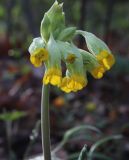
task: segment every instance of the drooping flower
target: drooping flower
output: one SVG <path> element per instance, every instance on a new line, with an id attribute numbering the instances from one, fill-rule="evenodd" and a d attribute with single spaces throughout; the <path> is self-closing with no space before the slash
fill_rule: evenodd
<path id="1" fill-rule="evenodd" d="M 59 50 L 57 44 L 52 35 L 51 35 L 49 40 L 47 44 L 47 49 L 49 53 L 49 58 L 47 62 L 45 64 L 46 69 L 43 79 L 44 84 L 46 84 L 50 83 L 50 84 L 59 86 L 61 83 L 62 78 L 61 63 L 61 55 Z"/>
<path id="2" fill-rule="evenodd" d="M 30 46 L 29 48 L 30 56 L 30 60 L 32 64 L 36 67 L 40 67 L 44 61 L 45 62 L 47 59 L 48 61 L 48 51 L 44 48 L 45 46 L 44 42 L 40 37 L 38 38 L 33 39 L 33 41 Z"/>
<path id="3" fill-rule="evenodd" d="M 55 67 L 47 69 L 46 70 L 43 80 L 44 84 L 48 84 L 49 83 L 53 85 L 60 85 L 62 76 L 61 71 L 57 68 L 53 68 Z"/>
<path id="4" fill-rule="evenodd" d="M 115 59 L 113 55 L 106 50 L 101 51 L 99 54 L 96 55 L 98 61 L 103 67 L 104 68 L 106 69 L 104 70 L 109 70 L 113 65 L 115 63 Z"/>
<path id="5" fill-rule="evenodd" d="M 96 66 L 92 68 L 92 70 L 90 72 L 94 78 L 98 79 L 103 77 L 103 74 L 113 66 L 115 62 L 115 59 L 113 55 L 108 47 L 103 41 L 98 38 L 93 34 L 89 32 L 83 31 L 78 30 L 77 33 L 81 34 L 85 38 L 88 50 L 95 56 L 99 64 L 99 65 Z"/>
<path id="6" fill-rule="evenodd" d="M 30 57 L 30 60 L 32 64 L 36 67 L 40 67 L 42 64 L 42 62 L 46 61 L 48 58 L 48 51 L 46 49 L 42 48 L 35 50 Z"/>
<path id="7" fill-rule="evenodd" d="M 85 77 L 75 74 L 71 76 L 67 76 L 62 79 L 62 83 L 60 87 L 61 89 L 62 90 L 66 92 L 67 93 L 71 92 L 71 91 L 75 92 L 79 90 L 80 90 L 86 86 L 87 82 Z"/>
<path id="8" fill-rule="evenodd" d="M 71 91 L 75 92 L 82 89 L 83 88 L 87 85 L 87 81 L 86 74 L 83 63 L 83 58 L 78 48 L 72 44 L 68 43 L 69 42 L 64 42 L 58 41 L 58 46 L 59 46 L 62 57 L 62 60 L 65 62 L 67 70 L 66 73 L 65 77 L 63 77 L 62 82 L 60 86 L 61 89 L 66 92 L 71 92 Z"/>

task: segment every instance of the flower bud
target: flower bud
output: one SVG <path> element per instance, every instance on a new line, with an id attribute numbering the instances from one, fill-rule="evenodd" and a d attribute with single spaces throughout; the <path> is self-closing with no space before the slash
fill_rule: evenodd
<path id="1" fill-rule="evenodd" d="M 41 20 L 41 25 L 40 30 L 42 38 L 44 38 L 46 42 L 49 40 L 50 34 L 53 34 L 55 38 L 56 36 L 57 38 L 57 36 L 64 27 L 65 23 L 64 11 L 63 13 L 62 8 L 62 4 L 58 4 L 58 3 L 56 0 L 55 2 L 52 6 L 45 14 L 42 21 Z"/>

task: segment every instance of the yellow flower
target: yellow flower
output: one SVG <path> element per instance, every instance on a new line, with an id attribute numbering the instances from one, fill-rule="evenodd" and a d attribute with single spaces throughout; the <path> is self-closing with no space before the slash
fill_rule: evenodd
<path id="1" fill-rule="evenodd" d="M 110 69 L 115 62 L 115 59 L 107 45 L 93 34 L 92 33 L 80 30 L 76 30 L 76 27 L 65 27 L 65 20 L 64 13 L 62 9 L 63 5 L 56 1 L 53 5 L 45 14 L 43 19 L 41 23 L 40 30 L 41 37 L 34 38 L 30 46 L 29 45 L 30 59 L 31 63 L 36 67 L 40 67 L 44 61 L 45 65 L 45 73 L 42 81 L 45 85 L 50 84 L 57 86 L 66 92 L 75 92 L 84 88 L 87 84 L 87 72 L 90 72 L 94 78 L 98 79 L 103 77 L 103 75 L 106 71 Z M 82 50 L 75 46 L 72 40 L 77 34 L 81 34 L 85 39 L 87 48 L 89 52 Z M 61 65 L 63 61 L 66 67 L 66 75 L 62 79 L 62 67 Z"/>
<path id="2" fill-rule="evenodd" d="M 92 69 L 91 73 L 94 78 L 98 79 L 102 78 L 104 73 L 112 67 L 115 62 L 115 59 L 113 55 L 109 53 L 107 52 L 109 51 L 104 50 L 102 51 L 98 54 L 97 53 L 96 57 L 98 61 L 99 65 L 93 69 Z"/>
<path id="3" fill-rule="evenodd" d="M 91 71 L 92 76 L 97 79 L 98 79 L 102 78 L 105 71 L 105 70 L 101 65 L 96 67 Z"/>
<path id="4" fill-rule="evenodd" d="M 70 82 L 70 78 L 68 77 L 64 77 L 62 80 L 60 87 L 62 91 L 66 92 L 67 93 L 71 92 L 71 90 L 72 89 L 68 88 L 67 84 Z"/>
<path id="5" fill-rule="evenodd" d="M 85 77 L 78 75 L 73 75 L 69 77 L 64 77 L 62 80 L 62 82 L 60 86 L 61 90 L 66 91 L 64 92 L 68 93 L 72 91 L 75 92 L 82 89 L 82 88 L 86 86 L 87 82 Z"/>
<path id="6" fill-rule="evenodd" d="M 98 53 L 96 57 L 97 57 L 98 62 L 102 65 L 105 70 L 109 70 L 113 65 L 115 63 L 115 59 L 113 55 L 107 51 L 105 50 L 101 51 L 99 54 Z"/>
<path id="7" fill-rule="evenodd" d="M 57 68 L 53 68 L 55 67 L 47 69 L 43 78 L 43 83 L 46 84 L 50 83 L 50 84 L 59 86 L 61 84 L 62 74 L 61 70 Z"/>
<path id="8" fill-rule="evenodd" d="M 46 61 L 48 58 L 48 51 L 44 48 L 38 48 L 40 49 L 36 49 L 30 56 L 30 60 L 32 64 L 36 67 L 40 67 L 42 64 L 42 62 Z"/>

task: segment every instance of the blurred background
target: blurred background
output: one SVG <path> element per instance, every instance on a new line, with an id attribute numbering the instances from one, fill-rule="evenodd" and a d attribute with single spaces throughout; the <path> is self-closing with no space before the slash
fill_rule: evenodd
<path id="1" fill-rule="evenodd" d="M 105 41 L 116 57 L 116 63 L 112 69 L 105 74 L 104 78 L 95 81 L 89 74 L 88 77 L 89 85 L 81 91 L 76 93 L 65 94 L 55 87 L 51 86 L 50 103 L 51 142 L 53 149 L 61 141 L 65 132 L 69 129 L 75 126 L 86 125 L 94 125 L 102 131 L 101 137 L 92 132 L 87 131 L 77 135 L 69 140 L 58 152 L 57 155 L 63 160 L 75 160 L 84 144 L 87 144 L 87 151 L 97 141 L 107 136 L 118 135 L 122 135 L 125 137 L 121 140 L 115 141 L 109 141 L 97 148 L 96 152 L 104 154 L 112 158 L 108 160 L 128 160 L 129 152 L 129 67 L 129 0 L 61 0 L 58 2 L 64 2 L 64 9 L 66 17 L 66 24 L 69 26 L 76 26 L 80 29 L 92 32 Z M 0 83 L 0 160 L 22 160 L 27 157 L 32 157 L 41 153 L 40 118 L 40 112 L 41 84 L 42 78 L 44 71 L 44 67 L 38 68 L 34 68 L 29 61 L 29 57 L 28 48 L 34 37 L 40 36 L 39 30 L 41 21 L 45 12 L 47 11 L 54 2 L 54 0 L 0 0 Z M 84 41 L 81 37 L 77 37 L 75 43 L 81 48 L 86 48 Z M 103 159 L 98 156 L 99 158 L 95 157 L 92 159 L 97 160 Z"/>

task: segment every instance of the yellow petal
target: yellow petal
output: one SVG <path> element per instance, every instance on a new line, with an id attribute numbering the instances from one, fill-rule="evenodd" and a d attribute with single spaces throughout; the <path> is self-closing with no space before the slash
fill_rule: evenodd
<path id="1" fill-rule="evenodd" d="M 92 76 L 97 79 L 98 79 L 102 78 L 105 71 L 105 69 L 101 66 L 99 66 L 95 68 L 91 71 Z"/>
<path id="2" fill-rule="evenodd" d="M 97 57 L 98 61 L 100 61 L 104 58 L 105 58 L 109 55 L 108 51 L 104 50 L 105 51 L 101 51 L 98 55 L 97 53 Z"/>
<path id="3" fill-rule="evenodd" d="M 42 48 L 35 50 L 35 52 L 30 55 L 30 60 L 32 64 L 36 67 L 40 67 L 42 64 L 42 62 L 46 61 L 48 58 L 48 52 L 45 48 Z"/>
<path id="4" fill-rule="evenodd" d="M 31 55 L 30 58 L 31 63 L 36 67 L 40 67 L 42 65 L 41 61 L 35 58 L 35 56 Z"/>
<path id="5" fill-rule="evenodd" d="M 61 84 L 62 74 L 60 69 L 56 68 L 51 68 L 49 69 L 45 72 L 45 74 L 43 79 L 43 83 L 46 84 L 50 83 L 50 84 L 59 86 Z"/>
<path id="6" fill-rule="evenodd" d="M 64 77 L 62 80 L 60 87 L 62 91 L 66 92 L 67 93 L 71 92 L 71 90 L 70 87 L 69 89 L 67 85 L 69 80 L 71 80 L 67 77 Z"/>
<path id="7" fill-rule="evenodd" d="M 105 68 L 105 71 L 110 69 L 113 65 L 115 63 L 115 59 L 113 55 L 110 53 L 107 52 L 109 51 L 104 51 L 100 52 L 97 56 L 97 59 L 100 65 L 103 66 L 104 70 Z"/>
<path id="8" fill-rule="evenodd" d="M 61 84 L 60 88 L 64 91 L 67 92 L 71 92 L 71 91 L 75 92 L 82 89 L 82 88 L 86 86 L 87 82 L 86 83 L 86 78 L 82 76 L 77 75 L 73 75 L 70 77 L 64 77 Z"/>
<path id="9" fill-rule="evenodd" d="M 108 71 L 111 67 L 109 64 L 107 59 L 105 57 L 102 61 L 104 66 Z"/>
<path id="10" fill-rule="evenodd" d="M 52 75 L 50 79 L 50 83 L 53 85 L 60 85 L 61 81 L 61 77 L 57 75 Z"/>

